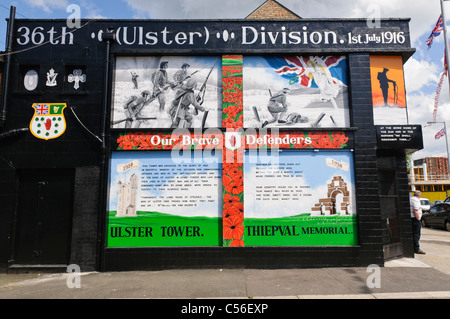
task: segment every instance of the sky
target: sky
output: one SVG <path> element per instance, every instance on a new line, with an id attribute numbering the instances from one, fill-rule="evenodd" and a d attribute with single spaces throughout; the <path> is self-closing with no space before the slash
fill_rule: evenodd
<path id="1" fill-rule="evenodd" d="M 427 126 L 427 122 L 432 121 L 437 87 L 443 70 L 444 48 L 444 33 L 435 39 L 429 51 L 425 43 L 441 12 L 440 0 L 356 0 L 352 1 L 334 0 L 278 0 L 281 4 L 303 18 L 410 18 L 411 46 L 417 50 L 404 66 L 409 124 L 419 124 L 423 126 L 424 149 L 413 154 L 414 159 L 432 156 L 447 156 L 446 137 L 435 140 L 434 136 L 444 125 L 440 123 Z M 3 51 L 5 46 L 7 24 L 5 20 L 9 17 L 9 6 L 16 6 L 16 18 L 43 19 L 65 19 L 73 13 L 67 8 L 72 4 L 77 4 L 81 10 L 81 18 L 90 19 L 243 19 L 262 4 L 264 0 L 115 0 L 0 0 L 0 50 Z M 450 130 L 450 98 L 449 79 L 445 77 L 442 85 L 437 112 L 437 122 L 445 122 Z M 450 25 L 450 3 L 444 3 L 444 11 L 448 25 Z"/>

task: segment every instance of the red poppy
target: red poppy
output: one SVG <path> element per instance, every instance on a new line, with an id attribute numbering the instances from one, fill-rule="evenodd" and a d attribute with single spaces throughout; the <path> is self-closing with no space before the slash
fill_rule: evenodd
<path id="1" fill-rule="evenodd" d="M 223 178 L 223 184 L 225 188 L 225 189 L 228 193 L 236 195 L 239 194 L 243 192 L 243 185 L 242 180 L 236 177 L 231 177 L 227 175 L 224 175 Z"/>
<path id="2" fill-rule="evenodd" d="M 344 132 L 333 132 L 332 135 L 332 140 L 333 138 L 332 144 L 337 148 L 341 148 L 342 145 L 347 143 L 348 142 L 348 138 L 345 134 Z"/>
<path id="3" fill-rule="evenodd" d="M 244 247 L 244 241 L 240 239 L 234 239 L 231 243 L 229 247 Z"/>
<path id="4" fill-rule="evenodd" d="M 136 148 L 137 144 L 134 139 L 134 136 L 130 134 L 123 136 L 121 136 L 117 141 L 118 143 L 120 148 L 122 148 L 125 150 L 132 150 L 135 146 Z"/>
<path id="5" fill-rule="evenodd" d="M 244 227 L 242 224 L 243 220 L 238 216 L 236 215 L 232 215 L 229 217 L 224 219 L 223 222 L 223 237 L 228 240 L 231 239 L 239 239 L 243 236 L 244 232 Z"/>
<path id="6" fill-rule="evenodd" d="M 320 148 L 325 149 L 334 148 L 331 142 L 330 137 L 328 132 L 310 132 L 309 135 L 312 141 L 311 146 L 314 148 Z"/>

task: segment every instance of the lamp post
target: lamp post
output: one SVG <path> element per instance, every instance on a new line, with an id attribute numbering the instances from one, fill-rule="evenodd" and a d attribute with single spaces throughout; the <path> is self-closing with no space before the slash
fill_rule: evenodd
<path id="1" fill-rule="evenodd" d="M 449 154 L 448 141 L 447 134 L 446 123 L 444 122 L 427 122 L 427 124 L 435 124 L 439 123 L 444 125 L 444 129 L 446 145 L 447 154 L 448 166 L 448 171 L 450 171 L 450 159 Z"/>

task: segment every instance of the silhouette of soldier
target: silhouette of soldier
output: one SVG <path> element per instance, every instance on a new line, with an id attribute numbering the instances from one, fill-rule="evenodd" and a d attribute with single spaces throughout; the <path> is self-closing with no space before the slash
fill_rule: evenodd
<path id="1" fill-rule="evenodd" d="M 387 106 L 388 106 L 388 96 L 389 86 L 389 82 L 393 83 L 394 87 L 394 91 L 396 87 L 396 82 L 392 80 L 388 79 L 387 75 L 386 73 L 390 70 L 386 68 L 384 68 L 383 71 L 378 73 L 377 78 L 380 84 L 380 87 L 383 95 L 384 101 L 384 105 Z"/>

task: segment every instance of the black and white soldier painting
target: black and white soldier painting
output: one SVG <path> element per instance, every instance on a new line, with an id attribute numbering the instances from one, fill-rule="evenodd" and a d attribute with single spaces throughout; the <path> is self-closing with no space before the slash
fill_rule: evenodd
<path id="1" fill-rule="evenodd" d="M 220 127 L 222 122 L 222 94 L 221 57 L 200 56 L 196 57 L 188 56 L 154 56 L 150 57 L 117 57 L 114 75 L 111 128 L 197 128 Z"/>

